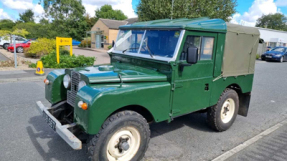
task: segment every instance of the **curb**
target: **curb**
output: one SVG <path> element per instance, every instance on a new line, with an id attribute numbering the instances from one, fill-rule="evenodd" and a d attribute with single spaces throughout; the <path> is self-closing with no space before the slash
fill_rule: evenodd
<path id="1" fill-rule="evenodd" d="M 30 77 L 18 78 L 4 79 L 0 79 L 0 83 L 12 82 L 25 81 L 42 81 L 47 77 L 45 76 L 39 76 L 37 77 Z"/>
<path id="2" fill-rule="evenodd" d="M 281 127 L 287 124 L 287 119 L 285 118 L 284 120 L 269 128 L 257 135 L 244 142 L 230 150 L 226 152 L 212 160 L 213 161 L 224 161 L 232 156 L 237 153 L 246 148 L 252 144 L 275 131 Z"/>

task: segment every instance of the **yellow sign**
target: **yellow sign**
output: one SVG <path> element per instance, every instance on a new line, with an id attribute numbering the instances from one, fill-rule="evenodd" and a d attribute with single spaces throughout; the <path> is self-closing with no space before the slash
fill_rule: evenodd
<path id="1" fill-rule="evenodd" d="M 57 57 L 57 61 L 58 65 L 60 61 L 59 58 L 59 47 L 62 46 L 70 46 L 70 53 L 71 57 L 73 53 L 72 52 L 72 38 L 68 38 L 56 37 L 56 45 Z"/>

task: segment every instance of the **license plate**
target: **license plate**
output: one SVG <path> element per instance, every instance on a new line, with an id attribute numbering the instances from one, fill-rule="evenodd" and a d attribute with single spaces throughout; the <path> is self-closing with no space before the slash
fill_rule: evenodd
<path id="1" fill-rule="evenodd" d="M 46 121 L 47 124 L 55 131 L 56 131 L 56 125 L 55 121 L 53 121 L 43 110 L 43 116 Z"/>
<path id="2" fill-rule="evenodd" d="M 268 58 L 272 58 L 272 56 L 265 56 Z"/>

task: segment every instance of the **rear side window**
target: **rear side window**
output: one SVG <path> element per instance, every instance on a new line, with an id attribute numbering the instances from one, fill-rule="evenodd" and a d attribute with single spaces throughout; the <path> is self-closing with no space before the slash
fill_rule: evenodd
<path id="1" fill-rule="evenodd" d="M 202 37 L 201 49 L 200 56 L 200 60 L 211 60 L 212 58 L 213 49 L 214 43 L 214 38 L 212 37 Z"/>
<path id="2" fill-rule="evenodd" d="M 198 48 L 199 60 L 212 60 L 213 51 L 214 43 L 214 37 L 195 36 L 187 36 L 184 45 L 183 50 L 181 55 L 180 60 L 186 60 L 187 49 L 190 47 L 196 47 Z"/>

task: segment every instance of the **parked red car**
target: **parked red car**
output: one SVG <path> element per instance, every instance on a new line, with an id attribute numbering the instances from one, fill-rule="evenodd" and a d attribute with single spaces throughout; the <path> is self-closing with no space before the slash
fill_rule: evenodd
<path id="1" fill-rule="evenodd" d="M 16 52 L 19 53 L 23 53 L 25 48 L 29 48 L 31 43 L 31 42 L 35 41 L 32 39 L 30 39 L 22 43 L 17 43 L 16 46 Z M 14 44 L 10 44 L 7 49 L 8 51 L 13 52 L 14 52 Z"/>

